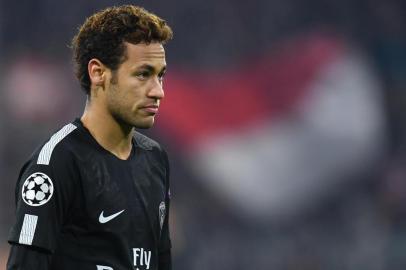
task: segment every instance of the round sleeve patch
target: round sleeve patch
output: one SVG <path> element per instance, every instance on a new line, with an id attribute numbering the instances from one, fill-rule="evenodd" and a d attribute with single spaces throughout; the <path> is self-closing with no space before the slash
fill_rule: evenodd
<path id="1" fill-rule="evenodd" d="M 25 181 L 22 187 L 22 198 L 25 203 L 31 206 L 40 206 L 46 204 L 50 200 L 52 196 L 54 191 L 54 187 L 50 177 L 45 174 L 40 172 L 37 172 L 30 175 Z"/>

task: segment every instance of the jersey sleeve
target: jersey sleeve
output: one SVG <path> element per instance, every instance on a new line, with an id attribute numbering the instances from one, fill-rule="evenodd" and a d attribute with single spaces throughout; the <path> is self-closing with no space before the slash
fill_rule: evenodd
<path id="1" fill-rule="evenodd" d="M 55 251 L 62 226 L 70 216 L 70 206 L 73 201 L 75 193 L 75 182 L 78 178 L 72 158 L 65 151 L 57 151 L 52 154 L 49 164 L 43 164 L 38 156 L 29 161 L 21 170 L 16 186 L 15 194 L 16 208 L 16 216 L 14 224 L 10 231 L 8 240 L 10 244 L 15 244 L 29 246 L 51 252 Z"/>
<path id="2" fill-rule="evenodd" d="M 21 245 L 13 245 L 10 250 L 9 258 L 7 264 L 7 270 L 47 270 L 50 268 L 51 258 L 51 254 L 39 249 L 35 248 L 31 246 Z"/>
<path id="3" fill-rule="evenodd" d="M 170 199 L 171 196 L 170 191 L 170 186 L 169 182 L 170 174 L 169 162 L 167 154 L 164 150 L 164 160 L 166 168 L 166 196 L 165 200 L 166 208 L 166 214 L 165 216 L 160 239 L 159 250 L 159 270 L 168 270 L 172 269 L 171 254 L 171 245 L 169 225 Z"/>

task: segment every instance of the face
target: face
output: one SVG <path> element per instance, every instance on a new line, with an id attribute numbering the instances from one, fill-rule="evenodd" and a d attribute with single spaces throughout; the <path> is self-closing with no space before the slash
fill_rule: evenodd
<path id="1" fill-rule="evenodd" d="M 119 123 L 140 128 L 149 128 L 153 125 L 160 103 L 164 96 L 163 87 L 163 79 L 166 69 L 165 52 L 163 47 L 160 43 L 142 44 L 133 45 L 135 44 L 126 43 L 126 59 L 115 72 L 111 73 L 110 80 L 106 84 L 106 96 L 107 108 L 111 114 Z"/>

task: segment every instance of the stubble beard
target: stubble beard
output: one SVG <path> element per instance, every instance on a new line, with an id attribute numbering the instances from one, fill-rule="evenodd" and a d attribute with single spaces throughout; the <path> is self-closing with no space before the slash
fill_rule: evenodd
<path id="1" fill-rule="evenodd" d="M 148 129 L 152 127 L 154 123 L 154 117 L 151 122 L 151 120 L 147 119 L 147 116 L 142 117 L 142 115 L 139 117 L 142 119 L 137 119 L 136 112 L 137 114 L 137 108 L 133 108 L 129 105 L 128 108 L 123 104 L 124 100 L 117 99 L 118 88 L 117 87 L 117 81 L 113 80 L 113 76 L 110 86 L 109 91 L 112 91 L 112 97 L 109 103 L 109 111 L 111 115 L 115 120 L 123 129 L 130 130 L 134 128 L 144 129 Z"/>

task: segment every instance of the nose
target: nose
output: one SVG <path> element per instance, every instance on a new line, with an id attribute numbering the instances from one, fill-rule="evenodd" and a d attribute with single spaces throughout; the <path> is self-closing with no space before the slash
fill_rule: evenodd
<path id="1" fill-rule="evenodd" d="M 148 92 L 148 96 L 152 98 L 159 99 L 163 99 L 164 97 L 164 92 L 162 83 L 163 82 L 158 79 L 154 80 L 153 84 L 151 87 L 150 91 Z"/>

